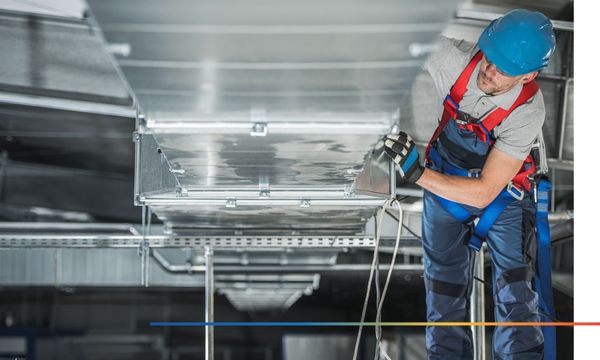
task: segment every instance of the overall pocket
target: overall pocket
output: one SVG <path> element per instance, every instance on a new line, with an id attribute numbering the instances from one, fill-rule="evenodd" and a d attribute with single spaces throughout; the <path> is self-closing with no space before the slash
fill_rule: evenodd
<path id="1" fill-rule="evenodd" d="M 455 166 L 466 169 L 471 169 L 475 168 L 482 169 L 489 152 L 489 144 L 478 138 L 475 133 L 467 129 L 461 129 L 455 121 L 449 121 L 447 125 L 440 135 L 438 148 L 440 155 Z"/>

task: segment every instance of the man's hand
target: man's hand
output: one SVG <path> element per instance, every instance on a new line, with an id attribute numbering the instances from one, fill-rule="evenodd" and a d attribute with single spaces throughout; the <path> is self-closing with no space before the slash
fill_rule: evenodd
<path id="1" fill-rule="evenodd" d="M 401 132 L 397 135 L 387 135 L 384 139 L 384 152 L 399 166 L 399 172 L 402 178 L 410 182 L 414 183 L 419 180 L 424 171 L 424 169 L 419 160 L 419 155 L 415 144 L 410 136 L 403 132 Z"/>

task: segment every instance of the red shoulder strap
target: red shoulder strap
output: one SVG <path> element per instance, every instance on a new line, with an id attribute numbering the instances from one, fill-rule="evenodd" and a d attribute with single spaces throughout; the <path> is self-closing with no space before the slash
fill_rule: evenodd
<path id="1" fill-rule="evenodd" d="M 491 113 L 482 120 L 481 124 L 489 133 L 497 126 L 517 107 L 528 101 L 530 99 L 536 94 L 539 88 L 535 81 L 532 81 L 524 85 L 519 95 L 513 104 L 509 109 L 504 109 L 499 107 Z"/>
<path id="2" fill-rule="evenodd" d="M 450 96 L 457 106 L 458 105 L 466 92 L 468 83 L 473 72 L 478 63 L 482 60 L 483 54 L 480 50 L 473 57 L 455 82 L 450 91 Z"/>
<path id="3" fill-rule="evenodd" d="M 466 92 L 469 80 L 475 68 L 484 55 L 479 50 L 473 57 L 452 86 L 449 94 L 444 101 L 443 105 L 444 109 L 441 119 L 426 148 L 425 154 L 426 160 L 428 158 L 431 145 L 437 140 L 450 119 L 457 116 L 458 105 Z"/>
<path id="4" fill-rule="evenodd" d="M 506 118 L 514 109 L 523 104 L 533 97 L 537 92 L 539 88 L 536 82 L 532 81 L 524 85 L 519 95 L 511 107 L 507 109 L 498 108 L 487 116 L 484 119 L 481 124 L 488 134 Z M 528 155 L 519 171 L 512 180 L 511 182 L 521 190 L 531 191 L 531 183 L 526 179 L 536 171 L 536 166 L 531 155 Z"/>

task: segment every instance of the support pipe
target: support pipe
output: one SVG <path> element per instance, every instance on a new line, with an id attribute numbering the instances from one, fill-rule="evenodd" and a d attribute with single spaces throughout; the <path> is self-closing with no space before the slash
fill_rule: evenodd
<path id="1" fill-rule="evenodd" d="M 471 322 L 481 322 L 485 321 L 485 290 L 483 282 L 473 280 L 473 287 L 471 295 Z M 481 326 L 471 326 L 474 338 L 474 360 L 485 360 L 485 327 Z M 484 252 L 483 246 L 479 252 L 474 252 L 475 259 L 473 273 L 474 277 L 484 280 L 484 269 L 485 265 Z"/>
<path id="2" fill-rule="evenodd" d="M 213 253 L 213 249 L 209 247 L 205 247 L 205 262 L 206 266 L 205 277 L 205 322 L 209 323 L 214 322 L 214 282 Z M 214 326 L 205 326 L 205 360 L 214 360 Z"/>
<path id="3" fill-rule="evenodd" d="M 558 161 L 563 160 L 564 144 L 567 118 L 567 114 L 569 95 L 569 88 L 573 82 L 573 78 L 568 78 L 565 82 L 564 86 L 563 97 L 563 101 L 562 106 L 559 138 Z"/>
<path id="4" fill-rule="evenodd" d="M 229 273 L 317 273 L 340 272 L 353 272 L 362 271 L 366 272 L 370 271 L 371 264 L 338 264 L 334 265 L 280 265 L 232 266 L 225 265 L 218 268 L 218 274 Z M 163 269 L 171 273 L 203 273 L 207 271 L 207 265 L 172 265 L 163 257 L 159 254 L 157 257 L 157 251 L 153 250 L 151 253 L 153 257 Z M 423 264 L 396 264 L 393 269 L 396 271 L 423 272 Z M 379 271 L 389 271 L 389 264 L 382 264 Z"/>

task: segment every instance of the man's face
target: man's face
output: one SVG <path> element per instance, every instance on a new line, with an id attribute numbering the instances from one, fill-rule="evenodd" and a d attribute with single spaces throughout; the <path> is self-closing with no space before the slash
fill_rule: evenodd
<path id="1" fill-rule="evenodd" d="M 488 60 L 486 56 L 483 56 L 479 72 L 477 76 L 477 85 L 482 91 L 488 95 L 498 95 L 506 92 L 510 90 L 519 83 L 526 83 L 532 80 L 537 76 L 537 72 L 516 76 L 509 76 L 503 73 L 492 63 Z"/>

